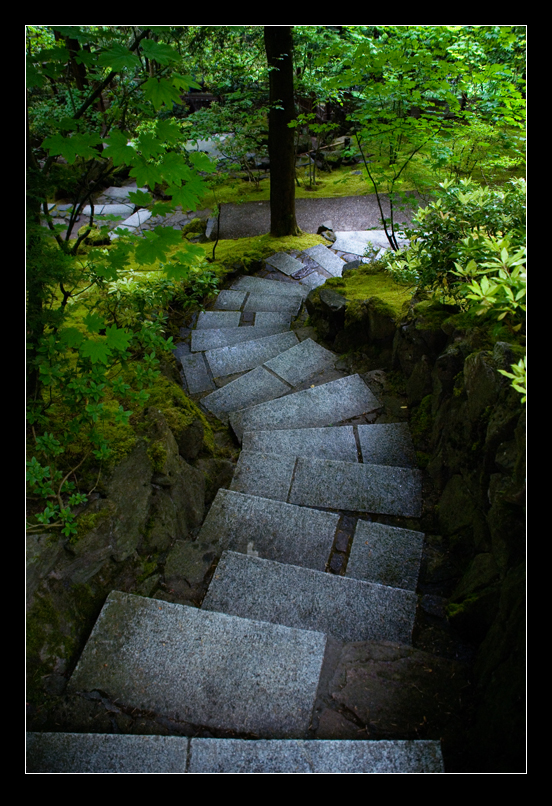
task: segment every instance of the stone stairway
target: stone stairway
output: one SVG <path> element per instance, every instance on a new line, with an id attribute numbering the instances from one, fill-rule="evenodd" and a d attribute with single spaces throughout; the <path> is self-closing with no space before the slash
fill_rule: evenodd
<path id="1" fill-rule="evenodd" d="M 209 413 L 229 424 L 243 448 L 229 489 L 220 489 L 195 541 L 199 555 L 219 558 L 200 609 L 113 591 L 108 597 L 67 688 L 73 692 L 99 692 L 118 708 L 153 713 L 178 724 L 181 736 L 65 734 L 28 734 L 29 772 L 352 773 L 444 773 L 440 745 L 438 741 L 329 740 L 317 738 L 312 726 L 329 655 L 337 643 L 381 640 L 411 644 L 417 599 L 416 588 L 424 535 L 414 530 L 379 522 L 377 517 L 418 518 L 421 511 L 421 481 L 407 425 L 365 422 L 381 405 L 359 375 L 345 375 L 336 356 L 315 342 L 306 328 L 289 329 L 309 289 L 344 267 L 343 258 L 322 246 L 326 253 L 295 257 L 281 253 L 266 262 L 273 277 L 242 277 L 219 295 L 213 309 L 200 314 L 178 351 L 187 389 Z"/>

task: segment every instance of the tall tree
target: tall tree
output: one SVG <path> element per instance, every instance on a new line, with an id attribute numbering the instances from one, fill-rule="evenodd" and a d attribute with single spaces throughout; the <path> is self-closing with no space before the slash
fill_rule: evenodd
<path id="1" fill-rule="evenodd" d="M 292 26 L 266 26 L 263 31 L 269 71 L 269 83 L 270 95 L 268 148 L 270 165 L 270 192 L 271 236 L 278 237 L 301 234 L 295 216 L 295 163 L 294 130 L 287 125 L 295 119 L 295 112 L 293 78 L 293 49 Z"/>

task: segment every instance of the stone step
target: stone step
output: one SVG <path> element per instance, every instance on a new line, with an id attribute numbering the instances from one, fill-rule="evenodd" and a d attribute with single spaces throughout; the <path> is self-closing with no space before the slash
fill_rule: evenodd
<path id="1" fill-rule="evenodd" d="M 192 331 L 191 336 L 191 352 L 197 352 L 211 350 L 234 345 L 267 336 L 285 332 L 289 330 L 289 325 L 284 324 L 264 325 L 259 326 L 257 323 L 252 326 L 248 326 L 225 328 L 208 328 Z"/>
<path id="2" fill-rule="evenodd" d="M 381 404 L 358 375 L 352 375 L 332 381 L 323 385 L 290 394 L 276 400 L 260 404 L 234 413 L 230 415 L 230 423 L 237 437 L 241 441 L 244 431 L 271 430 L 280 430 L 284 428 L 319 427 L 337 424 L 380 408 Z"/>
<path id="3" fill-rule="evenodd" d="M 369 245 L 378 250 L 382 249 L 386 250 L 390 248 L 390 245 L 384 230 L 371 230 L 367 231 L 352 231 L 336 232 L 336 239 L 331 248 L 338 251 L 355 255 L 363 256 L 366 250 Z M 400 248 L 408 246 L 409 240 L 397 238 L 398 244 Z"/>
<path id="4" fill-rule="evenodd" d="M 308 457 L 298 457 L 246 451 L 242 449 L 230 488 L 238 492 L 284 501 L 302 506 L 410 517 L 421 517 L 421 471 L 409 468 L 354 463 Z"/>
<path id="5" fill-rule="evenodd" d="M 226 550 L 221 557 L 202 604 L 202 609 L 231 615 L 329 635 L 346 642 L 384 640 L 410 644 L 416 611 L 417 597 L 413 592 L 265 559 Z"/>
<path id="6" fill-rule="evenodd" d="M 345 576 L 412 591 L 416 590 L 425 535 L 420 532 L 369 521 L 358 520 L 356 526 L 351 549 L 347 564 Z"/>
<path id="7" fill-rule="evenodd" d="M 297 336 L 291 330 L 283 333 L 252 340 L 231 346 L 206 351 L 204 355 L 214 378 L 220 378 L 240 372 L 245 372 L 261 365 L 299 343 Z"/>
<path id="8" fill-rule="evenodd" d="M 334 253 L 327 247 L 322 244 L 306 249 L 304 254 L 310 257 L 327 272 L 334 277 L 341 277 L 343 269 L 346 267 L 346 262 Z"/>
<path id="9" fill-rule="evenodd" d="M 324 571 L 330 556 L 339 522 L 339 515 L 299 506 L 225 489 L 219 489 L 196 540 L 199 553 L 220 556 L 223 550 L 227 550 Z"/>
<path id="10" fill-rule="evenodd" d="M 310 339 L 305 339 L 270 359 L 265 361 L 259 366 L 210 394 L 202 400 L 202 405 L 220 419 L 226 422 L 230 413 L 281 397 L 327 368 L 334 365 L 338 357 Z M 223 361 L 213 362 L 209 359 L 210 353 L 205 353 L 213 374 L 217 378 L 217 372 L 228 367 L 238 366 L 247 359 L 252 362 L 255 356 L 262 357 L 264 352 L 268 355 L 268 348 L 277 343 L 263 340 L 258 343 L 251 341 L 242 346 L 241 355 L 238 355 L 238 348 L 228 348 L 228 352 L 215 351 L 219 360 L 219 353 Z"/>
<path id="11" fill-rule="evenodd" d="M 242 446 L 243 450 L 279 454 L 354 462 L 363 461 L 369 464 L 381 464 L 392 466 L 412 467 L 416 465 L 416 457 L 407 423 L 392 423 L 318 428 L 288 429 L 269 431 L 244 432 Z"/>
<path id="12" fill-rule="evenodd" d="M 145 710 L 188 726 L 187 731 L 199 727 L 267 738 L 302 738 L 308 735 L 326 644 L 325 634 L 190 607 L 113 591 L 109 595 L 68 685 L 68 692 L 100 691 L 120 708 Z"/>
<path id="13" fill-rule="evenodd" d="M 252 276 L 242 276 L 233 284 L 231 289 L 263 294 L 274 294 L 305 298 L 309 290 L 296 283 L 273 280 Z"/>
<path id="14" fill-rule="evenodd" d="M 188 353 L 179 355 L 186 382 L 188 393 L 193 395 L 213 391 L 216 387 L 205 361 L 203 353 Z"/>
<path id="15" fill-rule="evenodd" d="M 192 738 L 177 736 L 44 733 L 27 733 L 27 773 L 239 773 L 243 774 L 266 773 L 308 774 L 315 773 L 412 773 L 445 773 L 440 742 L 428 740 L 369 741 L 365 740 L 252 740 Z"/>

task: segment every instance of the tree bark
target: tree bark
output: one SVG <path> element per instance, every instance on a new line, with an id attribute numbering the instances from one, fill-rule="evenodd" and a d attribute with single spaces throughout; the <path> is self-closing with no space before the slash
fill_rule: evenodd
<path id="1" fill-rule="evenodd" d="M 271 236 L 278 237 L 298 235 L 302 232 L 297 225 L 295 211 L 295 162 L 294 129 L 288 127 L 288 123 L 295 119 L 295 110 L 293 86 L 292 28 L 288 26 L 266 26 L 264 30 L 264 39 L 269 69 L 269 79 L 270 97 L 268 147 L 270 166 L 270 192 Z"/>

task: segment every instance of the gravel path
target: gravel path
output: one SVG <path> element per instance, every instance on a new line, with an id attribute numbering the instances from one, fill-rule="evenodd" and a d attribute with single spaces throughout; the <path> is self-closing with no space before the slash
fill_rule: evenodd
<path id="1" fill-rule="evenodd" d="M 296 216 L 299 227 L 306 233 L 316 233 L 318 228 L 323 222 L 332 221 L 334 230 L 339 231 L 363 230 L 376 227 L 381 228 L 380 213 L 375 195 L 365 196 L 301 199 L 296 199 Z M 269 232 L 270 226 L 270 201 L 261 201 L 238 204 L 223 204 L 221 212 L 220 239 L 230 239 L 255 236 Z M 395 215 L 396 222 L 409 222 L 414 211 L 410 209 L 410 215 L 406 212 L 397 211 Z M 385 198 L 384 213 L 389 216 L 389 205 Z M 412 194 L 414 203 L 419 203 L 416 195 Z"/>

